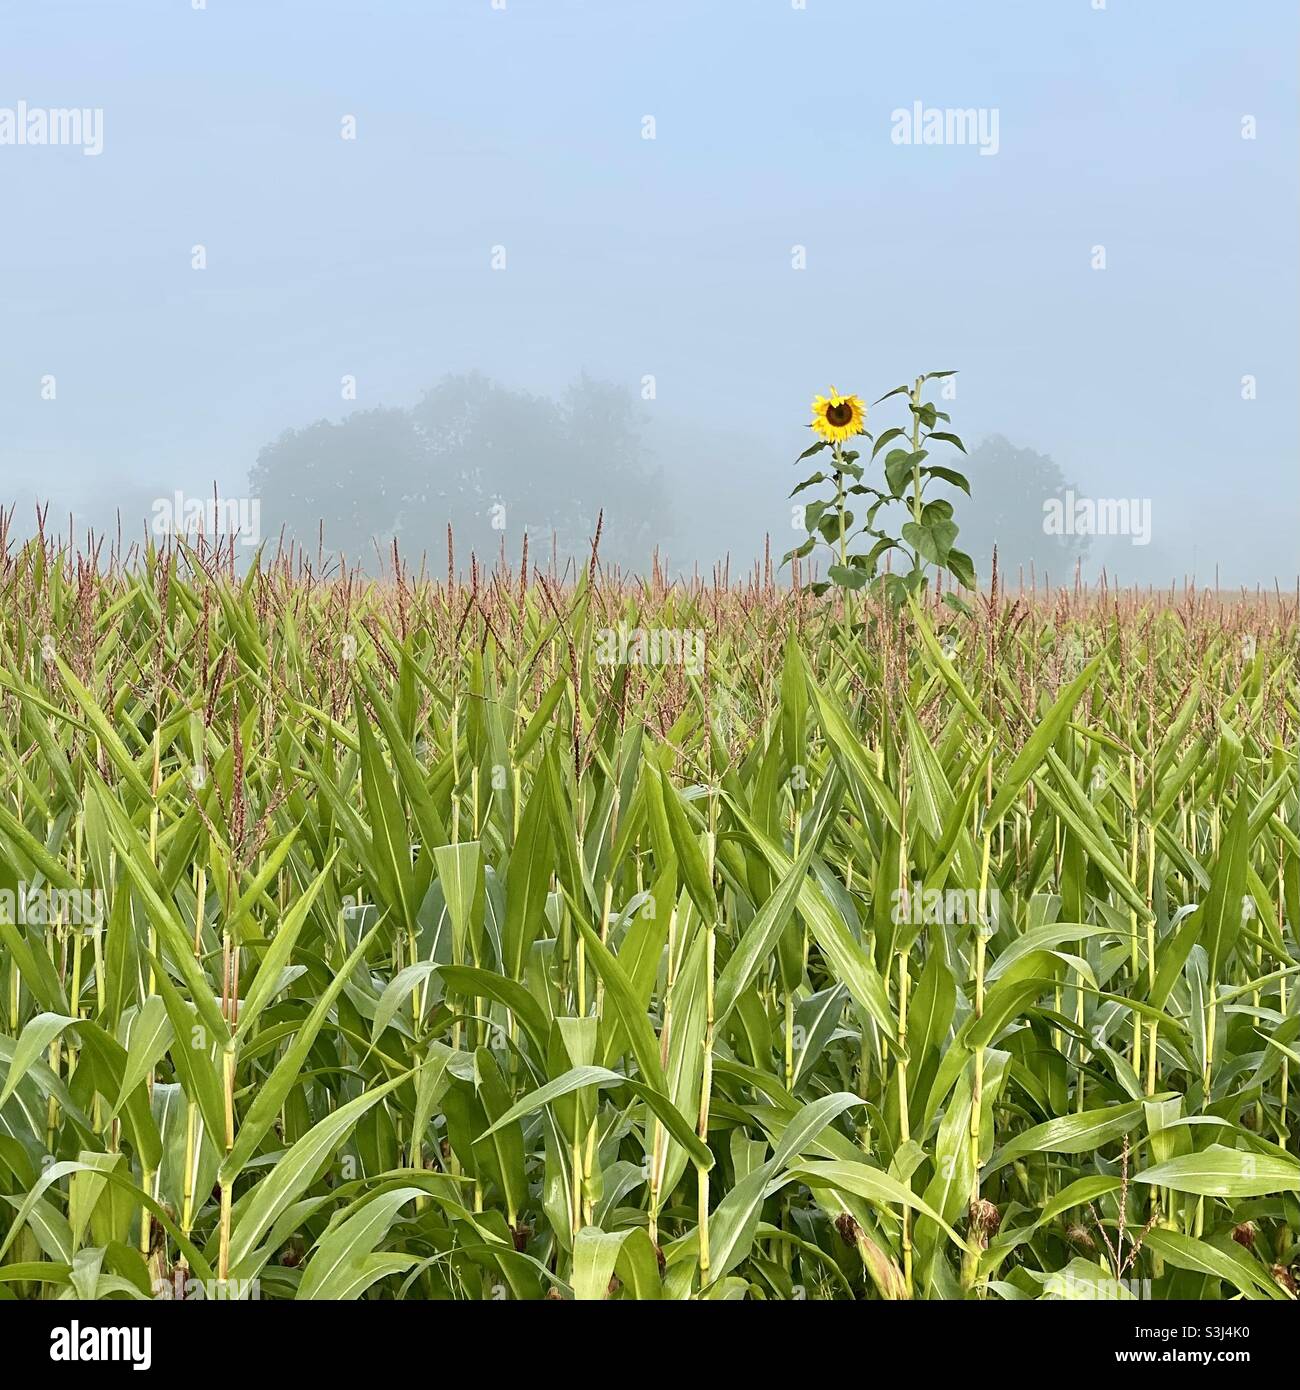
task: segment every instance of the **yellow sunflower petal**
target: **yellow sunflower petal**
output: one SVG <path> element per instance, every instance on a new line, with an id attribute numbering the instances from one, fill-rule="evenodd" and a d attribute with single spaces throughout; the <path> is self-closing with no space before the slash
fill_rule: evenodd
<path id="1" fill-rule="evenodd" d="M 862 432 L 865 427 L 866 411 L 860 398 L 853 394 L 841 395 L 832 385 L 829 397 L 816 396 L 812 405 L 812 428 L 827 442 L 840 443 Z"/>

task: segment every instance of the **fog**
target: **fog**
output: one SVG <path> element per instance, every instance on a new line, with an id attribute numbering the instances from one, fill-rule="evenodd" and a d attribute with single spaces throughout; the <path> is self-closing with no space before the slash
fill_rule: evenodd
<path id="1" fill-rule="evenodd" d="M 904 7 L 853 0 L 461 0 L 451 3 L 139 0 L 130 4 L 5 5 L 0 63 L 0 246 L 7 328 L 0 341 L 0 492 L 22 534 L 48 501 L 51 529 L 97 527 L 143 538 L 198 498 L 257 499 L 259 539 L 318 537 L 366 563 L 391 540 L 443 567 L 449 521 L 461 555 L 517 554 L 523 537 L 579 553 L 603 511 L 602 554 L 639 569 L 656 549 L 675 569 L 784 553 L 802 538 L 791 503 L 813 395 L 833 385 L 872 401 L 926 371 L 958 369 L 942 408 L 970 453 L 956 519 L 984 580 L 993 542 L 1005 567 L 1140 583 L 1295 584 L 1300 565 L 1296 6 L 1277 0 L 1253 4 L 912 0 Z M 1117 535 L 1049 535 L 1052 501 L 1090 504 Z M 873 432 L 906 422 L 897 397 L 870 411 Z"/>

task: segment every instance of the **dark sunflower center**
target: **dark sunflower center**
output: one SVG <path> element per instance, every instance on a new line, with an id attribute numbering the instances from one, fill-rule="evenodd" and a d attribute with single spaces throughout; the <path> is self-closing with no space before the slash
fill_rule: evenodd
<path id="1" fill-rule="evenodd" d="M 848 425 L 853 417 L 853 411 L 850 404 L 841 402 L 840 404 L 828 405 L 825 412 L 826 419 L 832 426 L 841 427 Z"/>

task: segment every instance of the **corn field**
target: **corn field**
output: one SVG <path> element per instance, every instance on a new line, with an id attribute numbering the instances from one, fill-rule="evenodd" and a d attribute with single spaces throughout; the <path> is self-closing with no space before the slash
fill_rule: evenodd
<path id="1" fill-rule="evenodd" d="M 1300 596 L 1006 588 L 896 608 L 775 583 L 771 573 L 634 580 L 592 561 L 563 571 L 522 560 L 435 577 L 392 556 L 379 580 L 281 553 L 237 574 L 224 554 L 183 544 L 121 558 L 37 538 L 0 559 L 0 1297 L 516 1300 L 1295 1299 L 1300 1200 L 1292 1067 L 1299 1066 Z"/>

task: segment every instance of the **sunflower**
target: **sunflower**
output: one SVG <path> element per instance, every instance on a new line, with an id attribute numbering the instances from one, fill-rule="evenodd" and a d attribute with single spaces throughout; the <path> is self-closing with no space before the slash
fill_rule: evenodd
<path id="1" fill-rule="evenodd" d="M 812 403 L 812 427 L 826 442 L 841 443 L 864 430 L 867 410 L 857 395 L 841 395 L 832 386 L 828 397 L 817 396 Z"/>

